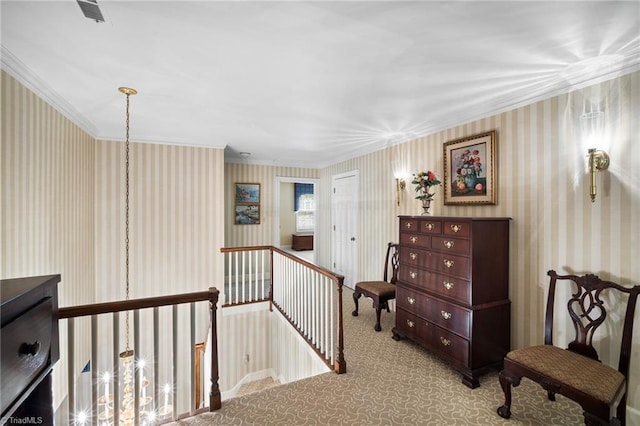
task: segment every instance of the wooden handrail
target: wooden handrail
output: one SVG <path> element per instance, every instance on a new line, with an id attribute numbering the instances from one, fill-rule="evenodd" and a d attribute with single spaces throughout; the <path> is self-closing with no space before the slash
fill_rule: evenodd
<path id="1" fill-rule="evenodd" d="M 173 305 L 210 300 L 212 295 L 217 303 L 220 291 L 213 287 L 206 291 L 180 294 L 174 295 L 135 299 L 126 301 L 118 301 L 59 308 L 58 319 L 70 318 L 133 310 Z"/>
<path id="2" fill-rule="evenodd" d="M 123 311 L 137 311 L 141 309 L 156 308 L 166 306 L 174 306 L 182 304 L 209 301 L 210 325 L 211 329 L 210 358 L 211 367 L 210 378 L 211 386 L 209 396 L 209 411 L 221 409 L 221 396 L 219 385 L 218 349 L 217 344 L 217 317 L 216 313 L 219 296 L 219 290 L 211 286 L 208 291 L 204 291 L 172 295 L 102 303 L 87 305 L 82 305 L 60 308 L 58 314 L 58 319 L 68 319 L 72 322 L 74 318 L 87 316 L 95 317 L 102 314 L 116 314 Z M 97 404 L 97 392 L 92 390 L 94 404 Z M 98 414 L 94 414 L 95 420 Z M 93 388 L 97 387 L 94 383 Z"/>
<path id="3" fill-rule="evenodd" d="M 333 279 L 345 279 L 342 275 L 337 274 L 332 271 L 312 263 L 304 259 L 291 254 L 275 246 L 250 246 L 246 247 L 221 248 L 220 253 L 228 253 L 250 251 L 269 250 L 273 252 L 276 252 L 309 268 L 321 274 Z"/>

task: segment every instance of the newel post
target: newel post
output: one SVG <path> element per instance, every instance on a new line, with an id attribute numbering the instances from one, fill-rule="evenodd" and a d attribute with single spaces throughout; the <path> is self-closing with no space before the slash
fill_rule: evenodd
<path id="1" fill-rule="evenodd" d="M 337 374 L 342 374 L 346 373 L 346 362 L 344 358 L 344 344 L 343 321 L 343 303 L 342 298 L 343 290 L 343 286 L 344 276 L 337 276 L 338 308 L 338 341 L 337 356 L 335 362 L 334 369 Z"/>
<path id="2" fill-rule="evenodd" d="M 211 378 L 210 376 L 211 386 L 209 397 L 209 411 L 214 411 L 221 408 L 221 395 L 219 387 L 218 347 L 217 342 L 217 304 L 219 296 L 219 290 L 212 286 L 209 290 L 209 295 L 211 327 Z"/>

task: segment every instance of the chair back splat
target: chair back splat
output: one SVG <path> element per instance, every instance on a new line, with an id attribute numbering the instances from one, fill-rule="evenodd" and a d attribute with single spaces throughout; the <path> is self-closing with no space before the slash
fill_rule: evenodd
<path id="1" fill-rule="evenodd" d="M 518 349 L 508 353 L 504 360 L 504 368 L 498 377 L 505 396 L 505 404 L 498 408 L 498 413 L 501 417 L 510 418 L 511 388 L 519 385 L 522 377 L 526 377 L 540 384 L 547 391 L 549 400 L 555 400 L 555 394 L 559 393 L 576 402 L 582 406 L 586 425 L 625 425 L 626 401 L 635 309 L 640 286 L 624 287 L 614 282 L 602 280 L 594 274 L 578 275 L 559 275 L 553 269 L 547 273 L 550 279 L 545 319 L 545 334 L 544 345 Z M 623 306 L 625 295 L 627 300 L 622 332 L 619 361 L 617 370 L 600 362 L 598 354 L 592 343 L 595 332 L 607 317 L 606 301 L 614 301 L 615 306 Z M 553 324 L 556 287 L 561 280 L 571 284 L 571 295 L 565 303 L 575 331 L 575 337 L 566 350 L 553 345 Z"/>
<path id="2" fill-rule="evenodd" d="M 353 295 L 355 308 L 351 315 L 358 316 L 358 300 L 362 295 L 372 299 L 374 307 L 376 311 L 376 323 L 374 327 L 375 331 L 381 331 L 380 320 L 381 310 L 385 309 L 390 312 L 388 301 L 395 299 L 395 284 L 397 280 L 398 273 L 399 257 L 398 244 L 388 243 L 384 266 L 383 281 L 363 281 L 356 283 Z M 388 273 L 391 268 L 391 274 Z"/>

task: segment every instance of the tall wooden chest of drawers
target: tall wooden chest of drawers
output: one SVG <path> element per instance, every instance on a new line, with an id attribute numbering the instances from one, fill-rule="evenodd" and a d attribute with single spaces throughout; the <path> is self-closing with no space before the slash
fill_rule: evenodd
<path id="1" fill-rule="evenodd" d="M 471 388 L 479 387 L 479 376 L 494 367 L 499 367 L 510 346 L 509 253 L 509 218 L 474 218 L 419 216 L 400 216 L 399 223 L 400 262 L 396 290 L 396 325 L 392 332 L 395 340 L 406 338 L 419 344 L 443 358 L 462 374 L 462 382 Z"/>
<path id="2" fill-rule="evenodd" d="M 51 373 L 54 365 L 59 358 L 58 323 L 58 298 L 57 286 L 60 280 L 60 275 L 43 276 L 0 280 L 1 354 L 1 368 L 0 381 L 1 385 L 0 404 L 2 415 L 0 424 L 30 424 L 53 425 L 54 420 Z"/>

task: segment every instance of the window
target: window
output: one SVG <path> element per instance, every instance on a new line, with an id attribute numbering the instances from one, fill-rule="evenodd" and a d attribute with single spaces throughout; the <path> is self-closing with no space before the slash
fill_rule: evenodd
<path id="1" fill-rule="evenodd" d="M 298 196 L 297 200 L 296 198 L 298 209 L 295 213 L 296 217 L 296 232 L 313 232 L 315 228 L 315 197 L 312 192 Z"/>

